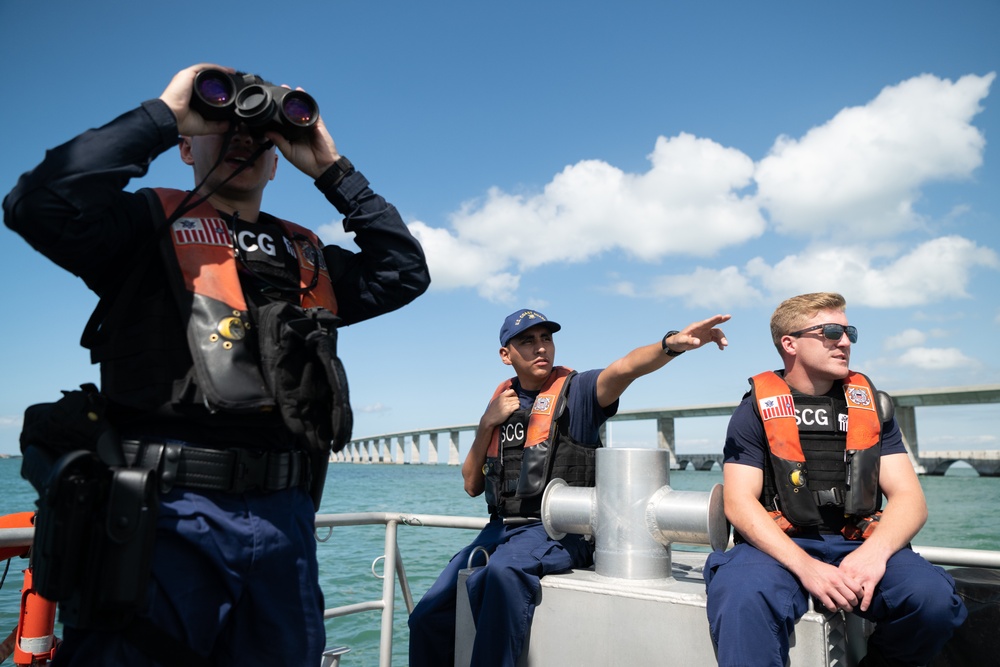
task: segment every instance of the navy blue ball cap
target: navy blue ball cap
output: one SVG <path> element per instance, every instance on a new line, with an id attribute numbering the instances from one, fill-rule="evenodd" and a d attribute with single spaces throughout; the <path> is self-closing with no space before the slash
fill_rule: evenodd
<path id="1" fill-rule="evenodd" d="M 559 331 L 562 327 L 557 323 L 549 320 L 541 313 L 537 311 L 529 309 L 521 309 L 509 315 L 505 320 L 500 330 L 499 338 L 501 346 L 505 347 L 511 338 L 531 327 L 538 325 L 543 325 L 552 333 Z"/>

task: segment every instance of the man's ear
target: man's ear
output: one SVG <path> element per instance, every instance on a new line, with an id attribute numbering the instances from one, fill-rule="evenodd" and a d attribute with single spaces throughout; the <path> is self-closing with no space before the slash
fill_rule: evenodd
<path id="1" fill-rule="evenodd" d="M 798 339 L 789 335 L 784 335 L 780 340 L 782 355 L 795 356 L 797 352 L 796 348 Z"/>
<path id="2" fill-rule="evenodd" d="M 273 158 L 273 163 L 272 170 L 270 175 L 269 180 L 273 181 L 275 177 L 278 164 L 278 155 L 276 149 Z"/>
<path id="3" fill-rule="evenodd" d="M 505 365 L 512 365 L 509 350 L 505 347 L 501 347 L 499 350 L 499 354 L 502 361 Z"/>
<path id="4" fill-rule="evenodd" d="M 194 164 L 194 159 L 192 153 L 191 141 L 190 137 L 185 136 L 181 136 L 179 143 L 180 157 L 185 164 L 192 165 Z"/>

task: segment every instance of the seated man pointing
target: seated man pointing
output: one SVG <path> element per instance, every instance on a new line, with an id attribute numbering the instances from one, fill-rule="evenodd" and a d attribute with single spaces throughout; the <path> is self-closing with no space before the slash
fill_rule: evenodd
<path id="1" fill-rule="evenodd" d="M 728 343 L 718 325 L 731 319 L 729 315 L 718 315 L 667 333 L 660 341 L 635 349 L 605 368 L 579 372 L 555 364 L 554 334 L 562 327 L 535 310 L 521 309 L 508 316 L 500 329 L 500 361 L 513 368 L 515 376 L 498 386 L 481 420 L 462 470 L 467 493 L 474 497 L 484 492 L 492 520 L 472 543 L 456 555 L 410 615 L 410 667 L 454 665 L 456 594 L 458 572 L 465 567 L 470 553 L 480 546 L 490 554 L 488 566 L 479 569 L 466 581 L 477 630 L 471 662 L 478 667 L 494 665 L 513 666 L 521 653 L 532 617 L 542 576 L 591 566 L 594 546 L 580 535 L 569 535 L 558 541 L 550 539 L 540 521 L 507 525 L 503 519 L 513 517 L 538 518 L 544 488 L 551 479 L 560 478 L 574 486 L 594 486 L 596 449 L 601 446 L 600 426 L 617 412 L 619 397 L 635 379 L 658 370 L 680 354 L 714 341 L 722 350 Z"/>

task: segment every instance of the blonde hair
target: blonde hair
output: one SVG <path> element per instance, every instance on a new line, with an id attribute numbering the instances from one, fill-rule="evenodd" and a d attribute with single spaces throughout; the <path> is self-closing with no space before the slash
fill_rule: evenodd
<path id="1" fill-rule="evenodd" d="M 832 292 L 819 292 L 799 295 L 785 300 L 776 309 L 772 315 L 770 322 L 772 340 L 780 354 L 781 348 L 781 338 L 785 335 L 800 328 L 802 323 L 824 310 L 834 310 L 845 311 L 847 302 L 841 294 Z"/>

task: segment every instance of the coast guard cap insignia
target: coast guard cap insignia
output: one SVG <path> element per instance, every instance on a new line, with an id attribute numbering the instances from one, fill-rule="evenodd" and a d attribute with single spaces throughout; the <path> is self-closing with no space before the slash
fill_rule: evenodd
<path id="1" fill-rule="evenodd" d="M 874 409 L 872 400 L 867 388 L 855 385 L 848 385 L 845 389 L 846 399 L 854 406 L 863 408 Z"/>

